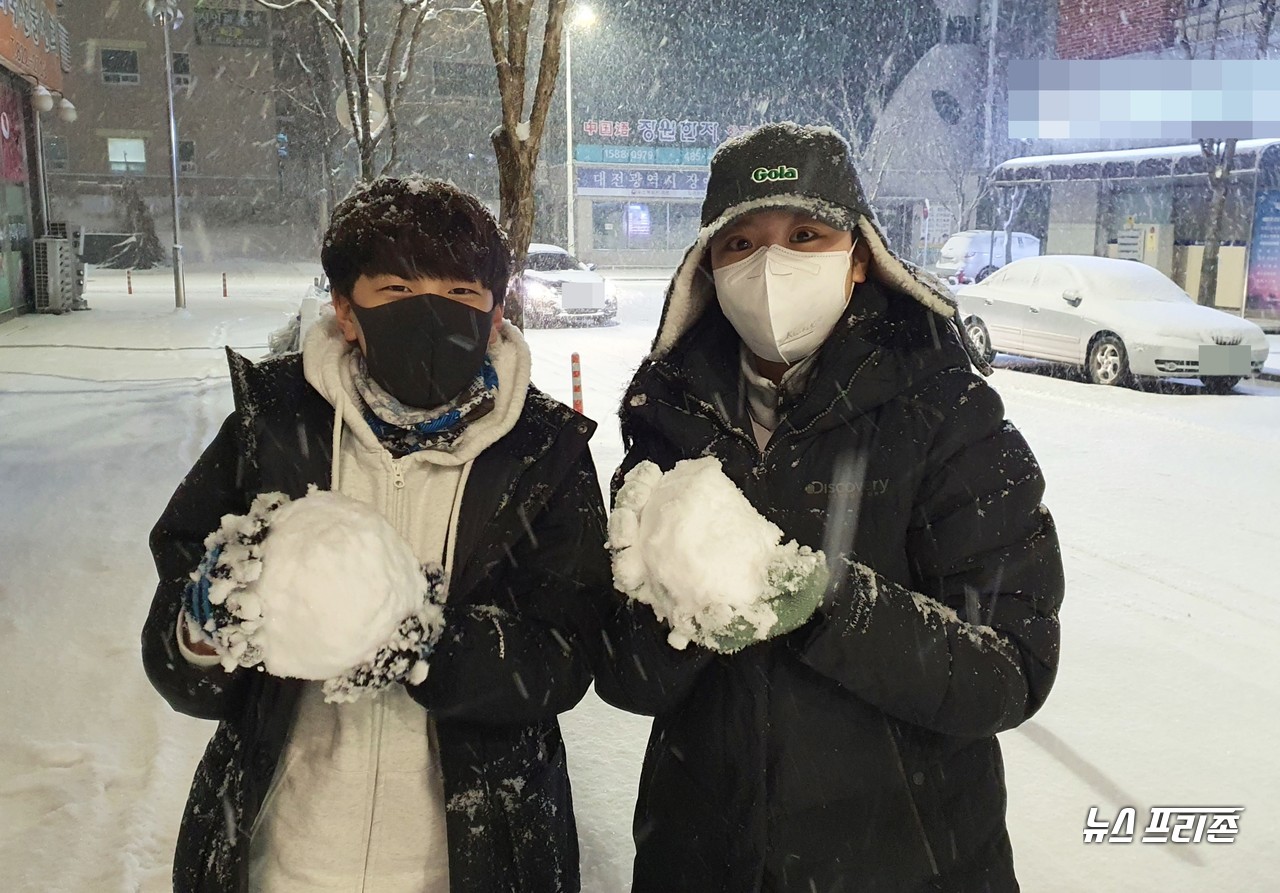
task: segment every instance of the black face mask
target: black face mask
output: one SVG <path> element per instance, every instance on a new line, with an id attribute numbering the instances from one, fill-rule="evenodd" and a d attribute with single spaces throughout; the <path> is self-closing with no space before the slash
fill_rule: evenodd
<path id="1" fill-rule="evenodd" d="M 425 294 L 404 298 L 373 308 L 364 308 L 348 301 L 364 335 L 366 365 L 372 378 L 405 406 L 422 409 L 431 409 L 450 402 L 467 388 L 481 371 L 490 336 L 494 311 L 481 311 L 441 295 Z"/>

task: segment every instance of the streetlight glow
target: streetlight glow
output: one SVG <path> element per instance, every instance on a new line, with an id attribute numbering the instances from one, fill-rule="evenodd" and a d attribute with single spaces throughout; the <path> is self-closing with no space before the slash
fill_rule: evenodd
<path id="1" fill-rule="evenodd" d="M 566 140 L 565 160 L 566 176 L 566 247 L 570 254 L 574 254 L 576 250 L 574 191 L 575 182 L 573 148 L 572 77 L 572 31 L 575 26 L 586 29 L 594 25 L 597 19 L 594 9 L 585 3 L 575 7 L 564 29 L 565 94 Z"/>

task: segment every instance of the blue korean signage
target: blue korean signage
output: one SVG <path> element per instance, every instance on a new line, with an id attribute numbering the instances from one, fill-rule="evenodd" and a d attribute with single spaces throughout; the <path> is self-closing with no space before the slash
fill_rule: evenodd
<path id="1" fill-rule="evenodd" d="M 644 196 L 662 198 L 704 198 L 710 172 L 636 167 L 620 168 L 598 167 L 585 168 L 580 166 L 577 170 L 577 194 L 584 196 L 617 197 Z"/>
<path id="2" fill-rule="evenodd" d="M 713 149 L 698 147 L 624 146 L 614 146 L 594 144 L 580 144 L 575 146 L 575 161 L 585 163 L 632 165 L 662 165 L 696 167 L 705 167 L 709 165 Z"/>

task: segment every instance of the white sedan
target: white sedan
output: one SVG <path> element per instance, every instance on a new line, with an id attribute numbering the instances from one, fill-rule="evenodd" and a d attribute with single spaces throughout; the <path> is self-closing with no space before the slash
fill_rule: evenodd
<path id="1" fill-rule="evenodd" d="M 1016 260 L 980 282 L 960 290 L 956 296 L 969 338 L 989 358 L 998 352 L 1082 366 L 1093 383 L 1112 386 L 1133 377 L 1198 378 L 1208 390 L 1221 394 L 1229 391 L 1244 377 L 1258 375 L 1268 354 L 1269 346 L 1261 327 L 1235 315 L 1197 304 L 1180 287 L 1154 268 L 1140 262 L 1082 255 L 1047 255 Z"/>
<path id="2" fill-rule="evenodd" d="M 617 300 L 613 287 L 590 265 L 583 263 L 561 247 L 534 242 L 529 247 L 525 264 L 518 287 L 523 289 L 524 310 L 526 325 L 534 327 L 561 324 L 609 324 L 617 317 Z"/>

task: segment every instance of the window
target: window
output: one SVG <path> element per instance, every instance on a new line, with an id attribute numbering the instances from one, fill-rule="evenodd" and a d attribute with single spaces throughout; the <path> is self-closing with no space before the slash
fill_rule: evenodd
<path id="1" fill-rule="evenodd" d="M 109 169 L 111 173 L 144 173 L 146 169 L 145 143 L 142 139 L 124 138 L 108 138 L 108 147 Z"/>
<path id="2" fill-rule="evenodd" d="M 102 49 L 100 55 L 101 59 L 102 79 L 104 83 L 136 85 L 140 82 L 138 56 L 135 50 Z"/>
<path id="3" fill-rule="evenodd" d="M 197 172 L 195 145 L 194 141 L 186 140 L 179 140 L 178 147 L 179 168 L 181 173 L 193 174 Z"/>
<path id="4" fill-rule="evenodd" d="M 68 155 L 66 137 L 52 135 L 45 138 L 45 162 L 46 170 L 53 171 L 68 170 Z"/>
<path id="5" fill-rule="evenodd" d="M 530 252 L 526 260 L 526 269 L 541 272 L 555 272 L 582 269 L 582 264 L 577 258 L 566 253 L 556 252 Z"/>
<path id="6" fill-rule="evenodd" d="M 172 69 L 174 80 L 174 85 L 178 87 L 189 87 L 192 81 L 190 69 L 190 56 L 186 53 L 172 53 Z"/>

